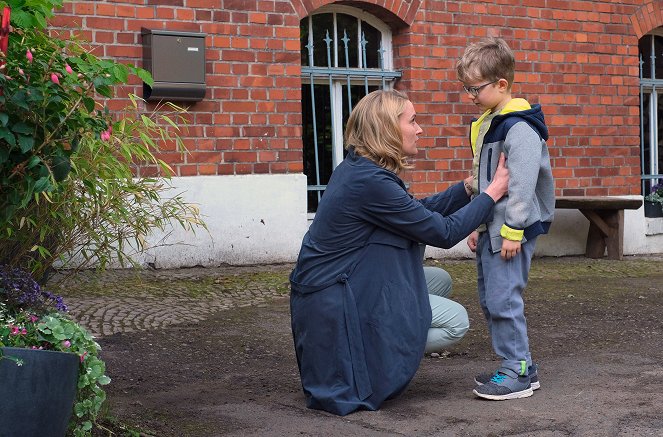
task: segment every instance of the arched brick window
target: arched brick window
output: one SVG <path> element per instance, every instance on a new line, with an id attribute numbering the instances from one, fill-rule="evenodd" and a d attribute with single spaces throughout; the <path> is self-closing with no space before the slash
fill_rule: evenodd
<path id="1" fill-rule="evenodd" d="M 641 163 L 643 176 L 643 195 L 649 194 L 651 187 L 657 183 L 663 181 L 663 49 L 663 27 L 659 27 L 648 34 L 642 36 L 639 41 L 640 69 L 641 143 Z"/>
<path id="2" fill-rule="evenodd" d="M 308 213 L 314 213 L 333 170 L 344 158 L 343 131 L 353 105 L 367 93 L 380 88 L 391 88 L 394 81 L 401 73 L 393 70 L 391 32 L 388 26 L 374 16 L 355 8 L 345 6 L 332 5 L 323 7 L 301 20 L 302 103 L 304 172 L 308 181 Z"/>

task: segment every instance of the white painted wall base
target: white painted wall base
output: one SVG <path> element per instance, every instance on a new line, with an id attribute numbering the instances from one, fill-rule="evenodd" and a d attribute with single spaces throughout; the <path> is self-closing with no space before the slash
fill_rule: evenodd
<path id="1" fill-rule="evenodd" d="M 581 255 L 585 253 L 585 247 L 589 224 L 588 220 L 577 210 L 557 209 L 555 213 L 555 217 L 549 233 L 538 238 L 535 256 L 558 256 Z M 663 218 L 648 219 L 644 217 L 644 206 L 637 210 L 625 210 L 624 255 L 663 254 Z M 449 250 L 428 247 L 425 256 L 435 258 L 474 257 L 467 247 L 466 242 L 464 241 Z M 642 196 L 623 196 L 627 198 L 642 198 Z"/>
<path id="2" fill-rule="evenodd" d="M 194 234 L 175 227 L 166 232 L 153 235 L 147 240 L 154 245 L 163 240 L 165 244 L 149 249 L 140 262 L 159 268 L 173 268 L 199 265 L 214 266 L 223 264 L 244 265 L 295 261 L 302 238 L 307 229 L 306 204 L 306 178 L 303 174 L 289 175 L 204 176 L 188 178 L 173 178 L 172 183 L 188 202 L 198 205 L 209 230 L 199 229 Z"/>
<path id="3" fill-rule="evenodd" d="M 191 178 L 173 178 L 172 183 L 188 202 L 198 204 L 209 231 L 199 229 L 194 235 L 177 228 L 150 236 L 148 240 L 152 245 L 161 242 L 160 246 L 151 248 L 138 259 L 139 263 L 152 265 L 157 268 L 173 268 L 199 265 L 214 266 L 225 264 L 244 265 L 296 261 L 301 241 L 308 227 L 306 208 L 306 179 L 304 175 L 283 175 L 207 176 Z M 584 255 L 586 237 L 589 226 L 588 221 L 578 210 L 557 210 L 550 233 L 538 238 L 536 256 Z M 663 253 L 663 219 L 645 219 L 643 209 L 625 211 L 624 251 L 625 255 Z M 435 258 L 470 258 L 474 256 L 463 241 L 449 250 L 428 247 L 425 256 Z"/>

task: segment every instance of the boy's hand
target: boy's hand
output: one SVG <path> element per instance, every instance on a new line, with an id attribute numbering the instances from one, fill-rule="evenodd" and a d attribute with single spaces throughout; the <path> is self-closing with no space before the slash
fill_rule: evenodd
<path id="1" fill-rule="evenodd" d="M 513 258 L 520 252 L 521 248 L 521 241 L 516 241 L 508 240 L 503 238 L 501 252 L 501 258 L 505 260 L 509 260 Z"/>
<path id="2" fill-rule="evenodd" d="M 469 248 L 472 252 L 476 252 L 478 241 L 478 233 L 477 231 L 473 231 L 468 237 L 467 242 L 467 244 Z"/>

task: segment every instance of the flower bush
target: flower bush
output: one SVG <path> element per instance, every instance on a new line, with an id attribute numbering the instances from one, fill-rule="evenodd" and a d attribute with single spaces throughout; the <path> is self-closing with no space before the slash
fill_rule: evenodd
<path id="1" fill-rule="evenodd" d="M 659 184 L 654 185 L 651 189 L 650 193 L 646 196 L 645 195 L 644 200 L 652 202 L 662 204 L 663 206 L 663 183 L 659 183 Z"/>
<path id="2" fill-rule="evenodd" d="M 105 374 L 105 364 L 98 356 L 100 347 L 89 332 L 66 315 L 67 308 L 60 297 L 45 290 L 24 270 L 2 266 L 0 270 L 0 347 L 14 347 L 49 350 L 73 353 L 79 356 L 80 360 L 78 385 L 76 401 L 70 424 L 70 431 L 77 436 L 90 435 L 95 420 L 106 397 L 102 387 L 111 381 Z M 3 354 L 0 348 L 0 359 L 12 359 L 18 366 L 22 365 L 20 360 Z"/>
<path id="3" fill-rule="evenodd" d="M 112 263 L 135 264 L 134 255 L 146 249 L 148 235 L 155 229 L 164 229 L 174 223 L 188 230 L 203 225 L 197 206 L 186 203 L 179 193 L 171 193 L 170 178 L 174 173 L 167 163 L 157 157 L 160 144 L 167 144 L 173 150 L 185 153 L 179 134 L 181 126 L 186 124 L 186 110 L 169 103 L 159 105 L 151 112 L 145 112 L 142 99 L 130 94 L 125 111 L 112 113 L 104 105 L 105 99 L 113 97 L 116 89 L 134 76 L 151 85 L 153 81 L 148 71 L 97 57 L 82 43 L 71 37 L 58 36 L 39 27 L 53 8 L 61 7 L 62 2 L 53 0 L 7 1 L 12 7 L 12 25 L 7 52 L 0 55 L 0 240 L 0 264 L 28 269 L 40 283 L 44 283 L 55 261 L 71 270 L 93 266 L 103 269 Z M 137 177 L 140 169 L 154 177 Z"/>

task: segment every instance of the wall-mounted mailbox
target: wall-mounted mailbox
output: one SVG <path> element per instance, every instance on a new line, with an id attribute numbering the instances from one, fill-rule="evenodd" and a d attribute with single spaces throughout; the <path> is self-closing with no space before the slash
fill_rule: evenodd
<path id="1" fill-rule="evenodd" d="M 143 87 L 143 96 L 147 101 L 162 100 L 189 101 L 201 101 L 205 95 L 205 34 L 159 30 L 152 30 L 143 28 L 141 32 L 143 47 L 143 56 L 144 68 L 152 74 L 155 83 L 150 87 L 145 83 Z"/>

